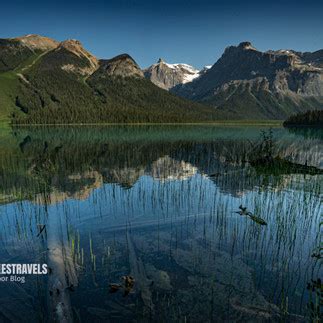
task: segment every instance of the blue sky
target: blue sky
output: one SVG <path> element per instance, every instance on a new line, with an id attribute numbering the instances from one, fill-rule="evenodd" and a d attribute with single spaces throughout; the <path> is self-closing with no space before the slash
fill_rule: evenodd
<path id="1" fill-rule="evenodd" d="M 109 1 L 95 0 L 91 2 L 62 0 L 46 2 L 37 0 L 27 1 L 12 0 L 1 4 L 0 31 L 0 38 L 13 37 L 31 33 L 41 34 L 60 40 L 75 38 L 81 41 L 86 48 L 100 58 L 109 58 L 122 53 L 129 53 L 142 68 L 150 65 L 161 57 L 171 63 L 189 63 L 199 68 L 214 63 L 221 55 L 225 47 L 237 44 L 242 41 L 251 41 L 256 48 L 263 50 L 284 48 L 305 51 L 312 51 L 323 48 L 323 1 L 308 0 L 298 4 L 289 0 L 273 0 L 264 2 L 251 0 L 241 1 L 180 0 L 176 1 L 130 0 Z"/>

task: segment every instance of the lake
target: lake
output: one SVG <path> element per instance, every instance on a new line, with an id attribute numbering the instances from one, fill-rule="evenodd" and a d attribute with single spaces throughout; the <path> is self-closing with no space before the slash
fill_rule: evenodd
<path id="1" fill-rule="evenodd" d="M 68 288 L 64 296 L 75 322 L 181 322 L 270 321 L 305 322 L 317 319 L 322 312 L 322 297 L 318 280 L 323 276 L 320 226 L 322 222 L 323 154 L 323 129 L 291 131 L 280 127 L 236 126 L 187 125 L 186 126 L 24 127 L 0 131 L 0 263 L 31 263 L 50 264 L 49 275 L 26 275 L 24 284 L 17 282 L 0 282 L 0 322 L 34 322 L 47 320 L 51 313 L 56 290 L 51 289 L 52 279 L 63 269 Z M 288 167 L 266 167 L 251 162 L 261 146 L 288 163 Z"/>

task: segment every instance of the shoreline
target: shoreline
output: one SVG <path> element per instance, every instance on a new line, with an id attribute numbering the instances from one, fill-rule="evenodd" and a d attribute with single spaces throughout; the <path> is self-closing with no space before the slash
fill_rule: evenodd
<path id="1" fill-rule="evenodd" d="M 283 127 L 283 120 L 272 120 L 254 121 L 248 120 L 244 121 L 236 120 L 231 121 L 211 122 L 177 123 L 67 123 L 35 124 L 7 124 L 3 123 L 2 126 L 6 125 L 13 128 L 16 127 L 46 127 L 48 126 L 53 127 L 57 126 L 61 127 L 78 126 L 244 126 L 242 125 L 249 126 L 268 126 Z"/>

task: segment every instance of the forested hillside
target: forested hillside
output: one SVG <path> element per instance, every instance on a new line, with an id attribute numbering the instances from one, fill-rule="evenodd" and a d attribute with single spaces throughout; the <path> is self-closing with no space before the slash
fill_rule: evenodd
<path id="1" fill-rule="evenodd" d="M 128 55 L 120 55 L 110 60 L 98 60 L 81 46 L 80 42 L 73 40 L 64 41 L 49 49 L 30 49 L 21 44 L 18 54 L 17 49 L 17 43 L 15 39 L 14 46 L 5 47 L 7 55 L 16 57 L 11 64 L 6 64 L 7 69 L 0 74 L 0 85 L 3 84 L 0 93 L 0 107 L 1 113 L 9 118 L 13 124 L 43 124 L 108 123 L 141 123 L 145 122 L 162 123 L 185 122 L 209 122 L 214 121 L 221 117 L 214 109 L 176 96 L 156 86 L 150 81 L 145 79 L 142 72 L 134 60 Z M 3 91 L 10 82 L 10 91 Z"/>

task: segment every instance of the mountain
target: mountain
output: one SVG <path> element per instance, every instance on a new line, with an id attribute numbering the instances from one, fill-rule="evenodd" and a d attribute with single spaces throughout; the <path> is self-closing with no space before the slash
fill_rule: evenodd
<path id="1" fill-rule="evenodd" d="M 220 59 L 212 66 L 206 67 L 200 71 L 187 64 L 169 64 L 160 59 L 157 63 L 142 71 L 134 59 L 127 54 L 122 54 L 110 59 L 98 59 L 92 54 L 77 40 L 71 39 L 60 42 L 47 37 L 36 35 L 27 35 L 23 37 L 0 39 L 0 121 L 10 122 L 14 124 L 119 123 L 176 123 L 211 122 L 222 119 L 284 119 L 294 114 L 323 107 L 323 50 L 302 53 L 290 50 L 260 52 L 248 42 L 228 47 Z"/>
<path id="2" fill-rule="evenodd" d="M 191 82 L 198 77 L 203 74 L 210 67 L 206 67 L 200 71 L 196 69 L 192 66 L 187 64 L 170 64 L 165 62 L 160 58 L 157 63 L 152 65 L 143 71 L 146 78 L 150 80 L 156 85 L 164 89 L 169 90 L 176 86 L 180 84 L 185 84 Z"/>
<path id="3" fill-rule="evenodd" d="M 47 124 L 100 123 L 175 122 L 204 122 L 213 121 L 219 118 L 219 113 L 212 108 L 181 98 L 161 89 L 145 78 L 143 72 L 132 57 L 126 54 L 120 55 L 111 59 L 98 59 L 83 47 L 79 41 L 71 39 L 60 43 L 45 37 L 34 35 L 29 35 L 20 38 L 0 40 L 2 68 L 0 70 L 0 119 L 10 121 L 15 124 Z"/>
<path id="4" fill-rule="evenodd" d="M 61 69 L 75 73 L 83 76 L 90 75 L 99 67 L 99 63 L 96 57 L 83 48 L 82 44 L 77 40 L 72 39 L 61 42 L 58 47 L 43 59 L 43 62 L 47 60 L 47 67 L 51 69 L 61 68 Z"/>
<path id="5" fill-rule="evenodd" d="M 292 114 L 313 109 L 321 109 L 323 105 L 323 50 L 312 53 L 301 53 L 289 50 L 285 50 L 262 52 L 253 47 L 250 42 L 244 42 L 236 46 L 231 46 L 227 48 L 222 56 L 211 68 L 198 78 L 188 84 L 178 85 L 171 91 L 183 97 L 206 104 L 215 108 L 219 111 L 225 112 L 227 116 L 233 119 L 284 119 Z"/>
<path id="6" fill-rule="evenodd" d="M 101 60 L 99 68 L 93 76 L 99 75 L 102 76 L 111 76 L 132 77 L 139 77 L 143 78 L 144 76 L 143 72 L 137 64 L 132 57 L 127 54 L 122 54 L 108 60 Z"/>
<path id="7" fill-rule="evenodd" d="M 10 122 L 10 115 L 16 110 L 15 101 L 16 92 L 18 85 L 18 79 L 19 75 L 22 76 L 21 71 L 45 53 L 56 48 L 58 46 L 58 42 L 50 38 L 37 35 L 28 35 L 21 37 L 4 39 L 0 39 L 0 122 L 4 122 L 6 123 Z"/>
<path id="8" fill-rule="evenodd" d="M 0 39 L 0 72 L 8 71 L 14 69 L 18 68 L 20 64 L 32 57 L 43 52 L 54 49 L 58 46 L 58 42 L 50 38 L 45 37 L 37 35 L 26 35 L 26 36 L 14 38 L 4 39 Z"/>

